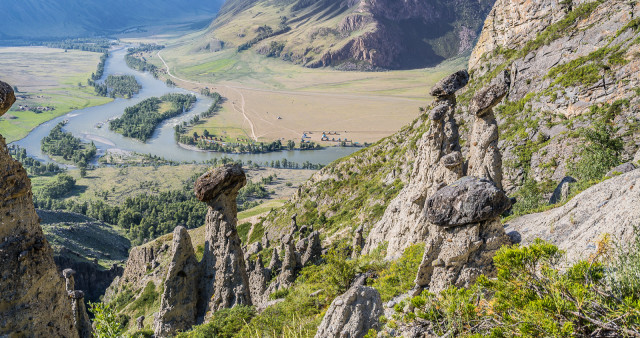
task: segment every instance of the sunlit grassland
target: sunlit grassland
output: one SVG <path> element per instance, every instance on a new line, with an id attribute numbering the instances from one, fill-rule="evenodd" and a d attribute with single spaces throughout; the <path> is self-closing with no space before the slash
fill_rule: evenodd
<path id="1" fill-rule="evenodd" d="M 67 113 L 71 111 L 104 104 L 112 101 L 112 99 L 96 96 L 92 87 L 87 86 L 86 81 L 96 69 L 100 57 L 99 53 L 86 52 L 39 47 L 0 47 L 0 67 L 3 71 L 0 79 L 18 88 L 18 99 L 11 110 L 0 118 L 0 133 L 10 142 L 18 140 L 24 137 L 34 128 L 40 124 Z M 18 111 L 18 105 L 27 105 L 31 107 L 45 106 L 54 107 L 54 111 L 44 111 L 38 114 L 31 111 Z"/>

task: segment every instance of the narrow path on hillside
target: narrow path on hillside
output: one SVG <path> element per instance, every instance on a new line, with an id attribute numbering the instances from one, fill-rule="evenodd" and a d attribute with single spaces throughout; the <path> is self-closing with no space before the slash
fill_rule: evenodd
<path id="1" fill-rule="evenodd" d="M 240 106 L 241 111 L 236 107 L 235 103 L 232 103 L 232 106 L 236 112 L 241 113 L 246 121 L 248 122 L 251 130 L 251 138 L 257 142 L 258 140 L 255 133 L 255 128 L 253 123 L 246 113 L 245 108 L 245 99 L 243 94 L 237 89 L 227 85 L 223 86 L 234 91 L 240 95 L 241 101 L 241 108 Z M 199 82 L 183 79 L 176 76 L 171 73 L 169 65 L 166 62 L 162 57 L 159 50 L 157 55 L 163 63 L 167 71 L 167 75 L 175 79 L 180 81 L 197 85 L 206 85 Z"/>

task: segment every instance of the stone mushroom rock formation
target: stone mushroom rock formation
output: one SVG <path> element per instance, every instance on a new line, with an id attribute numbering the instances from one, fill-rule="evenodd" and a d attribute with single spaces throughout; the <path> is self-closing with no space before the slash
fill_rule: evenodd
<path id="1" fill-rule="evenodd" d="M 273 272 L 276 272 L 280 270 L 282 266 L 282 262 L 280 259 L 277 248 L 274 248 L 272 254 L 272 255 L 268 269 Z"/>
<path id="2" fill-rule="evenodd" d="M 286 236 L 285 241 L 285 248 L 284 255 L 281 272 L 278 278 L 281 286 L 288 287 L 294 282 L 296 274 L 297 267 L 296 251 L 293 242 L 293 236 Z"/>
<path id="3" fill-rule="evenodd" d="M 473 283 L 477 277 L 483 274 L 490 276 L 495 272 L 492 259 L 496 252 L 501 246 L 511 244 L 510 239 L 506 234 L 498 216 L 512 206 L 510 199 L 490 181 L 473 177 L 466 177 L 440 190 L 428 200 L 424 215 L 429 224 L 429 234 L 426 240 L 426 250 L 416 278 L 416 284 L 419 291 L 428 286 L 430 292 L 437 293 L 452 285 L 459 287 L 466 287 Z"/>
<path id="4" fill-rule="evenodd" d="M 155 335 L 158 337 L 165 337 L 170 336 L 180 331 L 185 331 L 189 329 L 196 323 L 197 315 L 197 290 L 200 278 L 200 272 L 198 264 L 189 234 L 186 228 L 180 226 L 175 228 L 173 234 L 172 259 L 168 269 L 166 279 L 164 283 L 164 291 L 161 300 L 160 310 L 156 316 L 154 324 L 155 328 Z"/>
<path id="5" fill-rule="evenodd" d="M 43 233 L 34 207 L 30 181 L 25 170 L 18 161 L 13 160 L 10 155 L 4 138 L 0 135 L 0 304 L 0 336 L 71 337 L 78 337 L 78 332 L 74 325 L 74 316 L 69 303 L 64 281 L 58 271 L 53 259 L 53 252 Z M 4 114 L 16 100 L 11 86 L 0 81 L 0 115 Z"/>
<path id="6" fill-rule="evenodd" d="M 454 116 L 456 105 L 455 92 L 467 84 L 469 77 L 467 71 L 459 71 L 442 80 L 432 88 L 431 93 L 437 98 L 433 108 L 429 113 L 431 124 L 428 131 L 423 136 L 418 144 L 418 153 L 409 182 L 389 205 L 380 221 L 375 224 L 366 240 L 363 251 L 368 253 L 384 242 L 388 242 L 387 257 L 391 259 L 399 257 L 405 248 L 414 243 L 422 241 L 427 234 L 427 223 L 423 219 L 422 213 L 426 199 L 442 187 L 463 177 L 463 158 L 460 150 L 458 126 Z"/>
<path id="7" fill-rule="evenodd" d="M 375 289 L 357 283 L 345 293 L 333 300 L 322 321 L 315 336 L 316 338 L 335 337 L 339 337 L 360 338 L 365 336 L 370 329 L 379 329 L 379 319 L 383 312 L 383 307 L 380 295 Z"/>
<path id="8" fill-rule="evenodd" d="M 237 210 L 236 199 L 239 191 L 246 183 L 246 175 L 240 166 L 234 165 L 226 165 L 207 172 L 198 179 L 194 188 L 197 198 L 209 205 L 208 211 L 205 222 L 206 229 L 204 254 L 201 262 L 202 276 L 201 280 L 198 310 L 199 318 L 208 319 L 215 311 L 225 308 L 230 308 L 236 305 L 251 305 L 249 281 L 240 239 L 237 232 Z"/>
<path id="9" fill-rule="evenodd" d="M 498 188 L 502 188 L 502 157 L 498 145 L 499 135 L 497 122 L 492 108 L 497 105 L 507 95 L 510 84 L 510 75 L 508 71 L 503 71 L 490 82 L 490 84 L 478 91 L 471 100 L 469 110 L 475 117 L 472 133 L 470 139 L 470 143 L 468 169 L 467 175 L 488 179 L 494 182 Z"/>
<path id="10" fill-rule="evenodd" d="M 494 183 L 488 180 L 467 176 L 441 189 L 426 202 L 425 212 L 427 220 L 432 223 L 440 226 L 449 227 L 479 222 L 496 218 L 511 207 L 511 200 L 505 193 L 494 185 Z"/>
<path id="11" fill-rule="evenodd" d="M 73 314 L 73 320 L 74 326 L 78 332 L 79 337 L 92 337 L 92 326 L 87 313 L 84 301 L 85 295 L 83 291 L 75 290 L 75 279 L 74 277 L 77 272 L 72 269 L 65 269 L 63 272 L 63 277 L 65 278 L 67 294 L 71 302 L 71 311 Z"/>

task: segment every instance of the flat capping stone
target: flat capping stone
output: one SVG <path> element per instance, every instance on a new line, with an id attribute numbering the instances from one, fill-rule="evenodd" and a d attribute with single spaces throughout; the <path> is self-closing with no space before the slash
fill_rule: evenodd
<path id="1" fill-rule="evenodd" d="M 225 165 L 209 171 L 198 178 L 194 187 L 195 196 L 202 202 L 209 202 L 214 200 L 221 194 L 235 193 L 246 184 L 246 176 L 244 170 L 238 165 Z"/>

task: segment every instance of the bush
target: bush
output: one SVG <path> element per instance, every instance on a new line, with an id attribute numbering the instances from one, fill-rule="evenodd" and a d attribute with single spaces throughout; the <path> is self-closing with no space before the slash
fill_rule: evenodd
<path id="1" fill-rule="evenodd" d="M 610 336 L 640 336 L 640 295 L 636 292 L 640 283 L 637 278 L 612 278 L 621 282 L 612 288 L 605 283 L 609 268 L 600 262 L 602 256 L 595 256 L 589 261 L 580 261 L 566 269 L 561 268 L 563 253 L 554 245 L 537 239 L 532 245 L 523 247 L 517 245 L 501 248 L 494 258 L 497 276 L 494 280 L 481 276 L 476 284 L 467 289 L 449 288 L 437 296 L 426 292 L 410 301 L 416 310 L 408 313 L 402 313 L 396 318 L 406 321 L 412 321 L 417 317 L 427 320 L 438 334 L 449 332 L 457 336 L 490 336 L 494 337 L 517 336 L 537 337 Z M 640 252 L 640 244 L 635 244 L 630 251 L 622 253 L 620 262 L 637 262 Z M 395 309 L 400 313 L 404 306 L 401 302 Z"/>
<path id="2" fill-rule="evenodd" d="M 415 285 L 414 281 L 416 277 L 418 269 L 422 261 L 424 250 L 424 244 L 419 244 L 408 247 L 404 252 L 401 258 L 394 262 L 390 263 L 389 267 L 383 270 L 379 274 L 379 278 L 374 281 L 372 286 L 380 292 L 383 302 L 389 301 L 390 299 L 403 293 L 409 290 Z"/>
<path id="3" fill-rule="evenodd" d="M 100 338 L 109 338 L 122 336 L 123 330 L 123 325 L 118 322 L 116 312 L 112 306 L 102 303 L 89 303 L 89 311 L 94 315 L 93 322 L 95 326 L 94 335 Z"/>
<path id="4" fill-rule="evenodd" d="M 175 337 L 188 338 L 206 338 L 210 337 L 223 338 L 228 338 L 233 337 L 255 316 L 256 312 L 254 308 L 249 306 L 240 305 L 229 309 L 223 309 L 215 313 L 212 317 L 209 323 L 197 326 L 194 327 L 192 331 L 185 333 L 179 334 Z"/>

